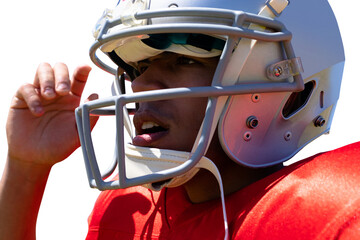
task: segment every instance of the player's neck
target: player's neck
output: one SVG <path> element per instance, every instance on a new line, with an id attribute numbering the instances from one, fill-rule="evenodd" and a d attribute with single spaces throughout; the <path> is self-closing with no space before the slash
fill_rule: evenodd
<path id="1" fill-rule="evenodd" d="M 282 165 L 279 165 L 268 168 L 262 168 L 258 169 L 248 168 L 235 163 L 231 159 L 226 159 L 230 162 L 218 167 L 222 178 L 224 190 L 225 195 L 231 194 L 277 171 L 282 168 Z M 201 169 L 188 183 L 185 184 L 185 188 L 187 192 L 189 198 L 191 202 L 195 203 L 199 203 L 204 202 L 215 199 L 220 198 L 220 193 L 217 180 L 209 171 Z"/>

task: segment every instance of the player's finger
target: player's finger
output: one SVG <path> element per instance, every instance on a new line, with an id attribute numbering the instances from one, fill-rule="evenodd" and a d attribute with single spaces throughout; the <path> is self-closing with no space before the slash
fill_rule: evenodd
<path id="1" fill-rule="evenodd" d="M 83 65 L 76 68 L 74 71 L 72 82 L 71 91 L 73 94 L 80 97 L 83 91 L 87 80 L 90 72 L 91 71 L 91 67 L 87 65 Z"/>
<path id="2" fill-rule="evenodd" d="M 68 68 L 66 64 L 62 63 L 56 63 L 53 69 L 54 71 L 55 83 L 55 90 L 57 94 L 63 96 L 69 93 L 71 84 L 70 81 Z"/>
<path id="3" fill-rule="evenodd" d="M 34 85 L 40 89 L 40 95 L 46 99 L 53 99 L 56 95 L 54 87 L 55 87 L 55 79 L 53 70 L 50 64 L 48 63 L 41 63 L 38 67 L 35 77 L 34 81 Z"/>
<path id="4" fill-rule="evenodd" d="M 43 114 L 44 110 L 41 101 L 39 94 L 39 89 L 35 88 L 35 86 L 30 84 L 24 84 L 19 88 L 14 97 L 11 103 L 11 108 L 18 109 L 24 109 L 28 108 L 35 116 L 39 116 Z"/>

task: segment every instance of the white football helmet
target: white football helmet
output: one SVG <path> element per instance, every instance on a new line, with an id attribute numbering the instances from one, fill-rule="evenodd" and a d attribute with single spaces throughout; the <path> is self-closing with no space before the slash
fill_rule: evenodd
<path id="1" fill-rule="evenodd" d="M 95 41 L 90 50 L 90 57 L 95 64 L 106 71 L 115 75 L 116 94 L 112 97 L 88 102 L 80 106 L 76 111 L 78 128 L 90 184 L 102 190 L 157 183 L 172 179 L 166 182 L 167 186 L 178 186 L 191 178 L 199 167 L 207 165 L 203 159 L 214 133 L 218 134 L 223 150 L 236 163 L 255 168 L 271 166 L 288 160 L 312 140 L 329 131 L 338 98 L 344 63 L 344 52 L 341 38 L 335 17 L 327 0 L 292 0 L 290 5 L 288 0 L 192 0 L 121 0 L 113 10 L 106 10 L 96 26 L 94 32 Z M 126 104 L 159 100 L 192 97 L 208 97 L 208 105 L 201 128 L 191 153 L 160 149 L 137 147 L 125 142 L 125 130 L 132 136 L 132 126 Z M 160 54 L 165 51 L 200 57 L 210 57 L 219 56 L 220 58 L 211 86 L 205 87 L 167 89 L 125 94 L 124 79 L 136 77 L 136 65 L 138 61 Z M 114 165 L 105 173 L 100 173 L 92 141 L 89 120 L 91 114 L 116 114 L 116 129 L 117 133 Z M 102 51 L 119 67 L 115 68 L 99 57 Z M 117 165 L 119 179 L 108 181 L 104 178 L 113 172 Z"/>

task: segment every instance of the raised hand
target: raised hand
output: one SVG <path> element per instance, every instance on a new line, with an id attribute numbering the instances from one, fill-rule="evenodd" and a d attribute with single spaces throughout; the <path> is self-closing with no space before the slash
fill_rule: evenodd
<path id="1" fill-rule="evenodd" d="M 70 81 L 68 68 L 65 64 L 59 63 L 52 67 L 46 63 L 42 63 L 38 67 L 33 84 L 25 84 L 19 88 L 11 103 L 7 124 L 7 134 L 9 149 L 8 154 L 9 158 L 16 160 L 39 164 L 52 165 L 66 158 L 79 146 L 79 142 L 75 120 L 74 109 L 79 105 L 81 96 L 91 68 L 88 66 L 81 66 L 76 69 Z M 97 98 L 97 95 L 90 95 L 89 100 Z M 94 119 L 93 124 L 97 121 Z"/>
<path id="2" fill-rule="evenodd" d="M 53 165 L 69 156 L 79 145 L 79 141 L 76 127 L 74 110 L 79 104 L 81 96 L 91 68 L 87 66 L 81 66 L 76 69 L 70 81 L 67 65 L 59 63 L 52 67 L 48 63 L 43 63 L 38 67 L 33 84 L 25 84 L 18 89 L 12 101 L 8 117 L 7 125 L 8 153 L 6 165 L 0 183 L 0 239 L 9 239 L 18 240 L 27 239 L 32 240 L 36 239 L 36 225 L 37 217 L 48 176 Z M 97 119 L 92 117 L 92 126 L 94 126 Z M 97 98 L 95 94 L 87 99 L 91 100 Z"/>

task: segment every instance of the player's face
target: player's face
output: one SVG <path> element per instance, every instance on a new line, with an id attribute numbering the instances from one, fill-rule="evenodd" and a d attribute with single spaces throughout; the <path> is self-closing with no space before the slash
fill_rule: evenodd
<path id="1" fill-rule="evenodd" d="M 134 123 L 136 130 L 136 136 L 133 140 L 133 145 L 185 151 L 190 151 L 195 140 L 198 131 L 202 122 L 207 102 L 207 98 L 185 98 L 179 99 L 150 102 L 143 102 L 139 104 L 139 108 L 134 116 Z M 219 58 L 197 58 L 171 53 L 165 53 L 140 62 L 138 69 L 141 74 L 132 83 L 132 88 L 134 92 L 162 89 L 181 87 L 210 86 L 217 63 Z"/>

